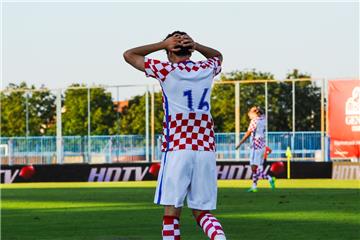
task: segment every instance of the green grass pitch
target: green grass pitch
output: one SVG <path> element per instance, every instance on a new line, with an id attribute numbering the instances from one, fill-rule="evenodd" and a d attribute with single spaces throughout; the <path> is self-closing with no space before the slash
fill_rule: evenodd
<path id="1" fill-rule="evenodd" d="M 46 183 L 1 185 L 1 231 L 3 240 L 121 240 L 160 239 L 163 208 L 152 204 L 155 182 L 118 182 L 116 183 Z M 249 193 L 245 192 L 252 182 L 247 180 L 231 181 L 219 181 L 218 209 L 214 212 L 221 222 L 229 240 L 245 239 L 258 240 L 331 240 L 360 239 L 360 181 L 320 180 L 278 180 L 278 189 L 272 191 L 267 187 L 267 182 L 261 181 L 259 193 Z M 184 208 L 181 220 L 181 227 L 182 239 L 189 240 L 201 240 L 206 238 L 191 216 L 189 209 Z"/>

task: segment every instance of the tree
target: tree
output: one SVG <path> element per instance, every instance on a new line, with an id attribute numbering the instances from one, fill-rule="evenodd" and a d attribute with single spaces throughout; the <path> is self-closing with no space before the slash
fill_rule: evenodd
<path id="1" fill-rule="evenodd" d="M 321 91 L 320 87 L 316 86 L 315 82 L 309 81 L 300 81 L 295 83 L 295 131 L 319 131 L 321 122 L 320 123 L 321 114 L 320 110 L 321 106 Z M 292 82 L 279 82 L 275 84 L 269 84 L 269 113 L 268 119 L 269 131 L 292 131 Z M 311 78 L 311 75 L 307 73 L 302 73 L 295 69 L 287 74 L 286 79 L 307 79 Z"/>
<path id="2" fill-rule="evenodd" d="M 53 125 L 55 113 L 55 96 L 43 86 L 38 92 L 33 85 L 29 88 L 26 83 L 23 82 L 18 85 L 14 84 L 10 84 L 0 95 L 1 99 L 1 135 L 10 137 L 15 136 L 26 136 L 26 124 L 28 124 L 28 132 L 29 136 L 48 135 L 54 133 L 54 127 Z M 28 117 L 28 123 L 26 121 L 27 115 Z M 27 89 L 30 91 L 25 91 Z M 28 114 L 26 112 L 28 109 Z"/>
<path id="3" fill-rule="evenodd" d="M 138 95 L 129 100 L 129 103 L 127 107 L 125 107 L 120 115 L 120 130 L 121 134 L 145 134 L 145 95 Z"/>
<path id="4" fill-rule="evenodd" d="M 212 93 L 211 101 L 212 107 L 211 111 L 215 124 L 215 132 L 235 132 L 235 126 L 234 122 L 235 118 L 234 110 L 235 106 L 235 89 L 233 84 L 215 84 Z M 130 100 L 128 107 L 124 108 L 120 118 L 121 125 L 120 130 L 122 134 L 145 134 L 145 95 L 138 95 Z M 241 89 L 241 105 L 243 106 L 245 103 L 250 106 L 252 104 L 264 105 L 264 89 L 263 85 L 253 84 L 242 84 Z M 245 80 L 252 79 L 271 79 L 274 77 L 269 73 L 257 72 L 253 69 L 252 71 L 240 72 L 233 72 L 227 75 L 222 75 L 220 82 L 225 80 L 229 81 L 237 79 Z M 160 92 L 155 93 L 155 133 L 159 135 L 162 131 L 163 118 L 164 114 L 162 104 L 162 93 Z M 241 114 L 242 128 L 246 128 L 245 124 L 248 122 L 247 113 L 248 107 L 241 107 Z M 250 96 L 259 96 L 255 98 Z"/>
<path id="5" fill-rule="evenodd" d="M 88 90 L 85 85 L 73 84 L 65 91 L 64 107 L 65 111 L 62 116 L 63 118 L 63 135 L 79 135 L 83 136 L 88 134 Z M 114 110 L 114 106 L 112 101 L 111 94 L 106 92 L 104 88 L 90 88 L 90 117 L 91 135 L 107 135 L 111 133 L 110 129 L 114 127 L 114 122 L 116 118 L 116 114 Z M 78 89 L 74 89 L 74 87 L 79 87 Z"/>
<path id="6" fill-rule="evenodd" d="M 295 99 L 297 100 L 295 104 L 295 118 L 296 120 L 295 125 L 297 131 L 319 131 L 321 127 L 321 88 L 315 84 L 316 82 L 307 81 L 303 82 L 296 82 Z M 293 71 L 287 74 L 287 78 L 290 79 L 311 78 L 311 75 L 307 73 L 300 73 L 296 68 Z"/>
<path id="7" fill-rule="evenodd" d="M 215 124 L 215 132 L 235 132 L 235 84 L 220 84 L 225 81 L 246 80 L 268 79 L 267 80 L 273 79 L 273 75 L 270 73 L 253 70 L 248 71 L 235 71 L 221 75 L 219 83 L 214 86 L 212 94 L 212 114 Z M 264 95 L 265 89 L 264 84 L 240 84 L 240 123 L 241 131 L 246 131 L 249 121 L 247 115 L 247 111 L 251 106 L 256 105 L 264 107 L 265 103 L 265 99 Z"/>
<path id="8" fill-rule="evenodd" d="M 1 107 L 1 136 L 26 136 L 26 108 L 28 108 L 28 124 L 30 136 L 49 135 L 54 135 L 56 131 L 56 116 L 55 96 L 43 86 L 37 92 L 34 86 L 28 87 L 25 82 L 18 85 L 10 83 L 6 90 L 0 93 Z M 119 115 L 120 121 L 116 121 L 117 114 L 114 110 L 114 105 L 110 94 L 102 88 L 92 88 L 90 91 L 91 135 L 126 134 L 145 134 L 145 94 L 136 96 L 129 100 L 129 104 Z M 271 73 L 252 70 L 247 71 L 236 71 L 224 74 L 220 78 L 219 83 L 215 84 L 211 96 L 212 112 L 216 132 L 235 132 L 235 84 L 221 84 L 225 81 L 266 79 L 270 80 L 275 78 Z M 302 81 L 295 84 L 296 101 L 295 105 L 296 131 L 316 131 L 320 130 L 321 89 L 312 81 Z M 279 81 L 275 83 L 268 83 L 268 131 L 292 131 L 292 82 Z M 65 93 L 63 104 L 65 112 L 63 114 L 63 135 L 87 135 L 88 129 L 88 104 L 87 95 L 88 91 L 85 85 L 73 84 Z M 265 83 L 240 83 L 240 121 L 241 131 L 246 131 L 249 121 L 246 113 L 250 107 L 256 105 L 265 108 Z M 159 135 L 162 131 L 163 114 L 162 92 L 154 93 L 155 101 L 155 133 Z M 310 78 L 310 74 L 304 74 L 295 69 L 287 74 L 287 79 Z M 22 89 L 32 90 L 26 92 Z"/>
<path id="9" fill-rule="evenodd" d="M 143 95 L 138 95 L 129 100 L 129 103 L 127 107 L 125 107 L 120 115 L 120 130 L 121 134 L 145 134 L 145 126 L 146 128 L 145 119 L 145 94 Z M 162 133 L 162 129 L 163 123 L 162 125 L 164 115 L 162 105 L 162 93 L 157 91 L 154 95 L 154 102 L 155 134 L 159 134 Z M 149 106 L 150 104 L 150 93 L 149 95 Z M 150 115 L 149 120 L 150 122 Z"/>
<path id="10" fill-rule="evenodd" d="M 235 85 L 230 83 L 222 84 L 224 81 L 247 80 L 273 80 L 274 77 L 272 73 L 253 70 L 248 71 L 236 71 L 221 75 L 219 82 L 214 85 L 211 97 L 211 103 L 212 107 L 211 111 L 215 124 L 215 132 L 235 132 Z M 292 131 L 292 82 L 278 81 L 274 83 L 268 83 L 268 127 L 269 131 Z M 316 131 L 320 129 L 320 89 L 312 81 L 307 82 L 296 82 L 295 86 L 296 88 L 296 130 L 301 131 Z M 265 83 L 240 83 L 240 131 L 246 131 L 249 123 L 247 113 L 250 108 L 255 105 L 259 106 L 265 109 Z M 129 101 L 129 106 L 125 109 L 121 115 L 121 133 L 126 134 L 145 134 L 145 95 L 139 95 Z M 155 133 L 161 133 L 163 115 L 161 91 L 155 94 Z M 296 78 L 310 78 L 310 74 L 304 74 L 295 69 L 287 75 L 287 79 Z"/>
<path id="11" fill-rule="evenodd" d="M 43 86 L 39 90 L 32 92 L 30 97 L 28 101 L 29 103 L 29 126 L 30 131 L 29 134 L 30 136 L 49 135 L 55 135 L 56 131 L 56 107 L 55 102 L 57 97 L 53 94 Z M 32 89 L 36 89 L 33 86 Z"/>
<path id="12" fill-rule="evenodd" d="M 275 83 L 268 83 L 268 127 L 269 131 L 290 131 L 292 128 L 292 82 L 279 81 Z M 303 131 L 315 131 L 320 129 L 320 88 L 310 81 L 306 82 L 296 82 L 295 87 L 296 104 L 295 102 L 296 130 Z M 235 87 L 231 84 L 217 84 L 214 88 L 212 96 L 212 114 L 214 119 L 217 132 L 235 132 L 235 115 L 234 111 L 235 105 Z M 240 123 L 241 131 L 246 131 L 249 121 L 247 114 L 248 109 L 255 105 L 265 108 L 265 83 L 244 83 L 240 85 Z M 222 75 L 220 81 L 249 80 L 265 79 L 268 80 L 275 79 L 271 73 L 253 71 L 237 71 Z M 287 79 L 311 78 L 309 74 L 304 74 L 295 69 L 291 72 L 287 74 Z"/>
<path id="13" fill-rule="evenodd" d="M 11 91 L 17 89 L 26 87 L 26 83 L 22 83 L 19 85 L 11 84 L 4 90 L 12 92 L 1 92 L 1 136 L 11 137 L 16 136 L 26 136 L 26 100 L 23 92 L 19 91 Z"/>

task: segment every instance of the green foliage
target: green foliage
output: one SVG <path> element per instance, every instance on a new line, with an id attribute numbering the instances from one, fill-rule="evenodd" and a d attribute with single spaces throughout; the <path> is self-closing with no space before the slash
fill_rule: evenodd
<path id="1" fill-rule="evenodd" d="M 321 88 L 311 81 L 303 81 L 299 82 L 295 82 L 295 131 L 319 131 L 321 122 Z M 269 110 L 268 119 L 269 131 L 288 131 L 292 130 L 292 82 L 280 82 L 277 84 L 269 84 Z M 311 78 L 310 74 L 304 73 L 300 73 L 296 68 L 293 71 L 287 74 L 287 79 L 302 79 Z"/>
<path id="2" fill-rule="evenodd" d="M 234 85 L 230 84 L 215 84 L 212 90 L 211 101 L 211 111 L 212 115 L 215 125 L 215 132 L 235 132 L 235 123 L 234 125 L 235 117 L 235 89 Z"/>
<path id="3" fill-rule="evenodd" d="M 8 91 L 0 93 L 1 107 L 1 136 L 26 136 L 26 104 L 28 107 L 28 128 L 30 136 L 49 135 L 53 134 L 55 129 L 52 125 L 54 121 L 55 107 L 55 96 L 48 91 L 43 87 L 38 92 L 30 91 L 26 92 L 16 90 L 23 89 L 35 90 L 35 86 L 28 87 L 25 82 L 18 85 L 12 83 L 5 89 Z"/>
<path id="4" fill-rule="evenodd" d="M 295 102 L 295 117 L 296 121 L 295 123 L 297 131 L 319 131 L 321 127 L 321 88 L 317 86 L 314 82 L 297 82 L 295 88 L 295 99 L 301 99 Z M 288 79 L 297 78 L 310 78 L 310 74 L 299 73 L 296 68 L 293 72 L 288 74 L 287 77 Z"/>
<path id="5" fill-rule="evenodd" d="M 145 110 L 145 93 L 144 95 L 140 95 L 133 97 L 129 102 L 129 106 L 125 107 L 120 115 L 120 130 L 121 134 L 145 134 L 145 129 L 146 125 L 145 118 L 146 115 Z M 159 134 L 162 133 L 162 126 L 163 118 L 164 114 L 162 104 L 162 93 L 157 91 L 154 95 L 154 116 L 155 134 Z M 149 116 L 150 114 L 150 95 L 149 93 Z M 150 115 L 149 120 L 150 122 Z"/>
<path id="6" fill-rule="evenodd" d="M 124 107 L 123 111 L 120 115 L 120 130 L 121 134 L 145 134 L 145 95 L 141 96 L 136 96 L 129 100 L 129 105 L 126 107 Z"/>
<path id="7" fill-rule="evenodd" d="M 88 91 L 86 88 L 74 89 L 66 89 L 64 103 L 65 111 L 63 114 L 63 135 L 79 135 L 83 136 L 88 134 Z M 92 88 L 90 91 L 90 113 L 91 135 L 107 135 L 111 133 L 111 128 L 113 128 L 116 117 L 112 100 L 111 94 L 106 92 L 104 88 Z M 74 84 L 70 87 L 85 87 L 84 85 Z"/>
<path id="8" fill-rule="evenodd" d="M 145 134 L 145 94 L 136 96 L 129 100 L 129 105 L 123 109 L 122 113 L 115 113 L 111 95 L 102 88 L 92 88 L 90 92 L 91 118 L 91 135 L 123 134 Z M 246 80 L 275 79 L 271 73 L 252 70 L 246 71 L 234 71 L 221 76 L 219 82 L 214 85 L 211 96 L 212 114 L 215 124 L 215 132 L 235 132 L 235 83 L 220 84 L 225 81 Z M 296 101 L 295 105 L 296 109 L 296 131 L 320 131 L 320 89 L 313 81 L 297 82 L 295 86 Z M 56 117 L 55 96 L 49 91 L 42 89 L 42 91 L 33 91 L 28 96 L 29 122 L 29 136 L 48 135 L 54 135 L 56 131 L 55 121 Z M 292 83 L 279 81 L 275 83 L 268 83 L 268 125 L 269 131 L 290 131 L 292 127 Z M 88 129 L 88 104 L 86 88 L 76 89 L 68 88 L 65 93 L 63 101 L 64 112 L 62 117 L 63 135 L 87 135 Z M 1 136 L 26 136 L 26 93 L 13 91 L 0 93 L 1 107 Z M 240 83 L 240 125 L 241 131 L 246 131 L 249 121 L 247 114 L 249 108 L 255 105 L 265 108 L 265 83 Z M 159 135 L 162 131 L 163 112 L 161 92 L 156 92 L 154 96 L 155 111 L 154 115 L 155 133 Z M 286 75 L 288 79 L 297 78 L 310 78 L 309 74 L 301 73 L 296 69 Z M 9 84 L 8 89 L 28 88 L 24 82 L 19 85 Z M 70 87 L 84 87 L 86 85 L 74 84 Z M 32 85 L 29 89 L 36 89 Z"/>
<path id="9" fill-rule="evenodd" d="M 212 96 L 212 114 L 215 124 L 215 132 L 235 132 L 235 84 L 216 84 L 213 89 Z M 264 84 L 240 84 L 240 121 L 241 131 L 246 131 L 248 123 L 247 111 L 251 106 L 256 105 L 264 107 L 265 103 L 265 99 L 264 95 L 265 91 Z M 220 79 L 220 83 L 224 81 L 246 80 L 273 79 L 273 75 L 269 73 L 252 70 L 250 71 L 235 71 L 227 74 L 223 74 Z"/>
<path id="10" fill-rule="evenodd" d="M 296 102 L 296 110 L 295 114 L 296 122 L 296 131 L 319 131 L 321 127 L 321 89 L 313 83 L 307 82 L 297 83 L 295 93 L 296 99 L 303 99 Z"/>
<path id="11" fill-rule="evenodd" d="M 303 131 L 315 131 L 320 129 L 320 88 L 310 81 L 308 82 L 297 82 L 295 85 L 295 93 L 296 101 L 295 106 L 296 126 L 296 130 Z M 292 84 L 288 82 L 279 81 L 275 83 L 268 83 L 268 125 L 269 131 L 290 131 L 292 128 Z M 229 84 L 216 84 L 213 89 L 212 98 L 212 113 L 215 123 L 216 132 L 235 132 L 235 85 Z M 265 109 L 265 83 L 242 83 L 240 86 L 240 127 L 241 131 L 246 131 L 249 121 L 247 113 L 250 108 L 255 105 L 259 106 Z M 245 80 L 271 80 L 275 77 L 270 73 L 252 70 L 250 71 L 235 71 L 221 76 L 220 83 L 224 81 Z M 287 79 L 296 78 L 309 78 L 311 75 L 300 73 L 296 69 L 287 75 Z"/>
<path id="12" fill-rule="evenodd" d="M 1 136 L 26 136 L 26 122 L 25 124 L 26 114 L 25 110 L 26 108 L 26 100 L 23 92 L 19 92 L 3 93 L 2 91 L 1 96 Z M 26 86 L 27 85 L 23 83 L 18 86 L 11 83 L 7 89 L 7 90 L 19 88 Z"/>
<path id="13" fill-rule="evenodd" d="M 158 134 L 162 133 L 163 125 L 163 119 L 164 113 L 163 108 L 162 93 L 160 92 L 154 94 L 155 96 L 155 115 L 154 113 L 155 119 L 155 133 Z"/>
<path id="14" fill-rule="evenodd" d="M 273 80 L 274 76 L 270 73 L 253 70 L 248 71 L 236 71 L 221 75 L 219 84 L 215 84 L 212 90 L 211 101 L 211 111 L 215 124 L 215 132 L 235 132 L 235 84 L 220 84 L 225 81 L 246 80 Z M 268 83 L 268 115 L 269 131 L 290 131 L 292 128 L 292 84 L 288 82 L 279 81 L 275 83 Z M 303 131 L 313 131 L 320 130 L 320 88 L 310 81 L 308 82 L 297 82 L 295 88 L 296 100 L 296 130 Z M 133 97 L 129 102 L 129 106 L 125 109 L 121 115 L 121 133 L 126 134 L 145 134 L 145 95 Z M 259 106 L 265 109 L 265 83 L 242 83 L 240 86 L 240 127 L 241 131 L 246 131 L 249 123 L 247 113 L 250 108 L 255 105 Z M 155 93 L 155 133 L 161 133 L 163 116 L 161 92 Z M 296 69 L 287 75 L 287 79 L 296 78 L 309 78 L 311 75 L 299 73 Z"/>
<path id="15" fill-rule="evenodd" d="M 55 135 L 56 129 L 55 119 L 56 109 L 55 100 L 56 102 L 56 96 L 49 91 L 34 91 L 29 99 L 29 116 L 30 114 L 29 123 L 29 136 L 50 135 Z"/>

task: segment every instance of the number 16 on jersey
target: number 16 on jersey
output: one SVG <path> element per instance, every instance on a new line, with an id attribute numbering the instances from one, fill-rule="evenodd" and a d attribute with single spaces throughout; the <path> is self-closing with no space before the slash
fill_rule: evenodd
<path id="1" fill-rule="evenodd" d="M 209 90 L 208 88 L 205 88 L 203 91 L 201 98 L 198 105 L 197 106 L 197 110 L 207 111 L 210 109 L 210 105 L 209 104 L 206 100 L 206 96 Z M 191 111 L 195 111 L 193 104 L 194 105 L 192 90 L 187 90 L 183 92 L 183 96 L 187 98 L 187 106 L 190 112 Z"/>

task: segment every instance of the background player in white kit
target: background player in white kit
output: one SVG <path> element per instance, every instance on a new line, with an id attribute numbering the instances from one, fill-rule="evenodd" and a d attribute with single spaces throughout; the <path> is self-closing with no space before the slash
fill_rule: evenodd
<path id="1" fill-rule="evenodd" d="M 252 187 L 247 191 L 252 192 L 257 192 L 257 182 L 260 177 L 267 178 L 270 184 L 273 189 L 275 188 L 275 179 L 268 175 L 264 173 L 264 159 L 266 148 L 265 137 L 266 125 L 266 121 L 263 112 L 260 107 L 254 106 L 249 110 L 248 115 L 251 120 L 247 131 L 244 136 L 240 141 L 240 143 L 236 147 L 237 150 L 249 137 L 251 137 L 250 144 L 251 151 L 250 154 L 250 163 L 252 171 L 252 178 L 253 182 Z"/>
<path id="2" fill-rule="evenodd" d="M 164 121 L 162 149 L 163 153 L 162 160 L 154 202 L 165 206 L 162 235 L 165 240 L 180 239 L 179 220 L 183 203 L 186 197 L 188 207 L 192 209 L 197 222 L 211 240 L 226 240 L 224 232 L 219 222 L 209 211 L 216 209 L 217 193 L 217 175 L 215 153 L 215 142 L 212 118 L 210 112 L 210 96 L 213 79 L 221 70 L 222 55 L 219 51 L 194 42 L 186 33 L 177 31 L 168 35 L 164 41 L 131 49 L 124 53 L 124 57 L 127 62 L 139 70 L 145 72 L 146 76 L 156 78 L 161 84 L 163 95 Z M 168 62 L 151 59 L 144 57 L 150 53 L 166 49 Z M 208 59 L 194 63 L 190 58 L 193 51 L 198 51 Z"/>

